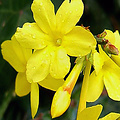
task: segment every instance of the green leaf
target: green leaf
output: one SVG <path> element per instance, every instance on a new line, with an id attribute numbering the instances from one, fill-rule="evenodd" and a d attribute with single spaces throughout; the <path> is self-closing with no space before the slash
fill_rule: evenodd
<path id="1" fill-rule="evenodd" d="M 1 105 L 0 106 L 0 120 L 2 119 L 5 112 L 9 104 L 13 97 L 13 90 L 11 90 L 5 93 L 3 101 Z"/>

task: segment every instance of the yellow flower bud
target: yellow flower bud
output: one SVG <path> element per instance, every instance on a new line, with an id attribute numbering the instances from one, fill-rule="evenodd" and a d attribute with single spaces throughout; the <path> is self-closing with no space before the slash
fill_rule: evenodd
<path id="1" fill-rule="evenodd" d="M 61 115 L 66 111 L 70 104 L 71 98 L 70 100 L 71 95 L 67 92 L 69 91 L 64 90 L 63 87 L 60 87 L 55 94 L 53 98 L 51 109 L 51 114 L 52 118 L 53 118 L 57 117 Z"/>

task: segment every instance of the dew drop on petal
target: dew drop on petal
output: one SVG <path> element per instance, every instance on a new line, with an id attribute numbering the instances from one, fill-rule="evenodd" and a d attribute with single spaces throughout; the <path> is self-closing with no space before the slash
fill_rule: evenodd
<path id="1" fill-rule="evenodd" d="M 50 52 L 50 55 L 53 56 L 53 52 Z"/>
<path id="2" fill-rule="evenodd" d="M 36 38 L 34 34 L 32 37 L 34 40 Z"/>
<path id="3" fill-rule="evenodd" d="M 44 60 L 43 63 L 46 64 L 47 64 L 47 60 Z"/>
<path id="4" fill-rule="evenodd" d="M 25 34 L 26 33 L 22 33 L 23 37 Z"/>
<path id="5" fill-rule="evenodd" d="M 67 66 L 63 69 L 68 70 L 69 66 Z"/>
<path id="6" fill-rule="evenodd" d="M 43 4 L 41 1 L 40 5 L 42 6 Z"/>
<path id="7" fill-rule="evenodd" d="M 34 65 L 33 69 L 37 68 L 35 67 Z"/>
<path id="8" fill-rule="evenodd" d="M 43 54 L 46 54 L 46 51 L 44 51 Z"/>
<path id="9" fill-rule="evenodd" d="M 80 54 L 78 57 L 81 58 L 82 58 Z"/>
<path id="10" fill-rule="evenodd" d="M 61 13 L 59 16 L 60 17 L 62 17 Z"/>
<path id="11" fill-rule="evenodd" d="M 17 29 L 18 33 L 21 29 L 19 26 Z"/>
<path id="12" fill-rule="evenodd" d="M 48 57 L 48 54 L 46 54 L 46 57 Z"/>
<path id="13" fill-rule="evenodd" d="M 69 66 L 69 65 L 67 65 L 66 67 L 68 70 Z"/>
<path id="14" fill-rule="evenodd" d="M 67 15 L 68 13 L 66 10 L 65 14 Z"/>
<path id="15" fill-rule="evenodd" d="M 56 74 L 54 72 L 53 77 L 56 77 Z"/>
<path id="16" fill-rule="evenodd" d="M 42 45 L 40 43 L 39 45 L 40 49 Z"/>
<path id="17" fill-rule="evenodd" d="M 31 27 L 31 25 L 29 25 L 27 26 Z"/>
<path id="18" fill-rule="evenodd" d="M 118 98 L 120 98 L 120 95 L 117 95 Z"/>

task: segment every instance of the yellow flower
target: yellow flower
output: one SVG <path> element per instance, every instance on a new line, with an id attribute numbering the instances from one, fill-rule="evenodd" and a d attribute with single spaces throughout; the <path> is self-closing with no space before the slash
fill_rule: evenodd
<path id="1" fill-rule="evenodd" d="M 84 110 L 80 112 L 79 117 L 78 115 L 77 120 L 98 120 L 99 117 L 102 110 L 102 105 L 96 105 L 94 106 L 85 108 Z M 116 113 L 110 113 L 104 117 L 99 119 L 100 120 L 115 120 L 120 117 L 120 114 Z"/>
<path id="2" fill-rule="evenodd" d="M 70 68 L 70 59 L 68 55 L 73 56 L 83 56 L 87 54 L 91 51 L 91 49 L 95 48 L 96 42 L 93 36 L 90 32 L 79 26 L 75 26 L 76 24 L 79 20 L 83 13 L 83 2 L 80 0 L 70 0 L 72 1 L 66 0 L 64 1 L 58 10 L 56 14 L 55 14 L 54 10 L 54 6 L 50 0 L 34 0 L 31 8 L 33 13 L 34 18 L 36 22 L 34 23 L 25 23 L 22 28 L 18 28 L 16 33 L 15 35 L 20 44 L 26 48 L 36 49 L 35 50 L 35 51 L 31 57 L 28 61 L 27 68 L 27 78 L 31 83 L 32 81 L 37 82 L 41 81 L 50 73 L 51 76 L 58 79 L 64 78 L 67 73 L 69 72 Z"/>
<path id="3" fill-rule="evenodd" d="M 16 79 L 15 88 L 15 93 L 16 91 L 17 95 L 22 96 L 26 95 L 30 92 L 31 86 L 31 84 L 27 81 L 25 71 L 26 73 L 26 65 L 28 60 L 32 54 L 32 50 L 30 49 L 25 49 L 22 47 L 20 45 L 16 40 L 15 36 L 14 35 L 11 39 L 11 40 L 4 41 L 1 45 L 1 49 L 2 47 L 1 51 L 4 59 L 18 72 Z"/>
<path id="4" fill-rule="evenodd" d="M 119 120 L 120 118 L 120 114 L 111 112 L 112 113 L 110 113 L 104 117 L 99 119 L 100 120 Z"/>
<path id="5" fill-rule="evenodd" d="M 112 60 L 119 66 L 120 66 L 120 38 L 119 31 L 117 30 L 113 33 L 112 31 L 108 30 L 106 30 L 107 34 L 105 38 L 109 40 L 111 44 L 112 44 L 118 49 L 119 53 L 118 55 L 111 55 Z"/>
<path id="6" fill-rule="evenodd" d="M 32 117 L 33 119 L 36 113 L 37 113 L 39 102 L 39 87 L 37 83 L 29 83 L 26 77 L 26 65 L 29 58 L 31 57 L 32 53 L 32 49 L 27 49 L 22 47 L 16 40 L 15 36 L 14 36 L 10 39 L 12 40 L 8 40 L 2 43 L 1 48 L 2 48 L 1 52 L 2 51 L 3 58 L 15 69 L 18 73 L 16 77 L 15 86 L 15 91 L 17 95 L 21 97 L 26 95 L 30 93 L 31 103 L 31 109 Z M 53 78 L 49 75 L 44 79 L 45 80 L 39 82 L 40 85 L 48 89 L 54 90 L 55 91 L 62 85 L 64 81 L 63 79 L 57 80 Z"/>
<path id="7" fill-rule="evenodd" d="M 77 115 L 77 120 L 97 120 L 102 110 L 102 105 L 95 105 L 97 106 L 88 107 L 81 111 L 79 115 L 78 117 Z"/>
<path id="8" fill-rule="evenodd" d="M 91 73 L 89 80 L 88 90 L 87 95 L 87 100 L 88 102 L 92 102 L 98 99 L 101 94 L 103 90 L 105 84 L 105 86 L 109 97 L 114 100 L 120 101 L 120 67 L 105 53 L 102 49 L 100 45 L 99 47 L 99 53 L 97 52 L 96 51 L 93 55 L 94 68 L 96 69 Z"/>

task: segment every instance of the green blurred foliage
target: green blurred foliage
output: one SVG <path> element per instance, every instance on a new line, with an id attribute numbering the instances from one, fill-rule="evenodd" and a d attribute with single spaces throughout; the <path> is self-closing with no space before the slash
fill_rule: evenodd
<path id="1" fill-rule="evenodd" d="M 31 118 L 29 95 L 26 96 L 21 98 L 15 95 L 14 91 L 15 81 L 16 72 L 15 71 L 5 60 L 4 61 L 0 52 L 0 120 L 30 120 Z M 79 25 L 83 24 L 85 26 L 90 26 L 90 28 L 91 32 L 95 35 L 102 32 L 105 29 L 109 29 L 115 31 L 116 29 L 120 30 L 120 0 L 111 0 L 107 1 L 101 0 L 83 0 L 83 1 L 85 5 L 84 13 L 82 17 L 78 23 Z M 33 22 L 34 20 L 32 15 L 31 8 L 32 0 L 0 0 L 0 44 L 4 41 L 10 39 L 15 32 L 17 27 L 22 27 L 22 25 L 26 22 Z M 39 109 L 35 120 L 51 120 L 50 111 L 50 107 L 52 99 L 54 92 L 45 89 L 41 87 L 40 88 L 40 100 Z M 77 111 L 77 105 L 78 107 L 80 89 L 81 83 L 81 78 L 83 77 L 80 77 L 72 95 L 72 101 L 69 109 L 60 117 L 53 120 L 75 120 Z M 109 112 L 113 111 L 116 112 L 120 112 L 120 102 L 115 102 L 111 100 L 105 95 L 104 95 L 94 103 L 89 103 L 88 106 L 94 105 L 100 103 L 104 106 L 103 112 L 102 112 L 101 116 L 103 116 Z M 64 0 L 52 0 L 55 6 L 55 11 L 58 11 L 57 10 L 63 1 Z M 75 58 L 71 58 L 72 63 L 73 62 Z"/>

